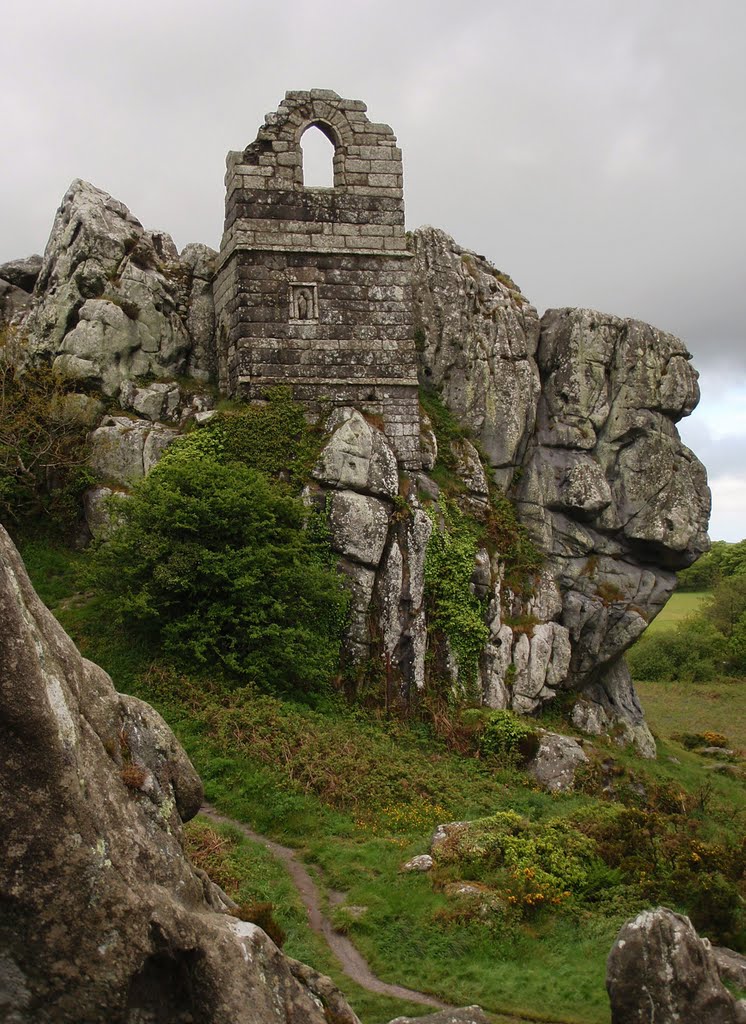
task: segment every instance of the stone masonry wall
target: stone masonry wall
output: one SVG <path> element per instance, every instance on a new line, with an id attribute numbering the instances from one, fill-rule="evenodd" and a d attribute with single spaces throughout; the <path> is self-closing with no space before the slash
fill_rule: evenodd
<path id="1" fill-rule="evenodd" d="M 342 99 L 331 91 L 288 92 L 277 112 L 268 114 L 255 142 L 240 153 L 228 154 L 225 228 L 215 289 L 221 388 L 247 399 L 260 398 L 272 384 L 291 384 L 295 398 L 316 407 L 352 404 L 381 417 L 403 468 L 419 469 L 419 419 L 410 255 L 405 235 L 401 153 L 390 127 L 369 122 L 362 102 Z M 303 184 L 301 137 L 310 126 L 318 127 L 335 145 L 333 189 L 306 188 Z"/>

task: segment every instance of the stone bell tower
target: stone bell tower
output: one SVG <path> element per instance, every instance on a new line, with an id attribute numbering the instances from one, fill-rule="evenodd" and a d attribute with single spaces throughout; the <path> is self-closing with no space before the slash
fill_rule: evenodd
<path id="1" fill-rule="evenodd" d="M 275 384 L 291 385 L 294 398 L 318 410 L 348 403 L 380 418 L 402 468 L 420 469 L 418 397 L 410 261 L 405 234 L 401 152 L 390 127 L 368 121 L 364 102 L 342 99 L 331 90 L 289 91 L 277 111 L 267 115 L 255 141 L 242 152 L 230 152 L 227 157 L 225 226 L 215 287 L 221 388 L 232 396 L 259 399 Z M 312 125 L 322 131 L 334 147 L 332 188 L 304 187 L 301 136 Z"/>

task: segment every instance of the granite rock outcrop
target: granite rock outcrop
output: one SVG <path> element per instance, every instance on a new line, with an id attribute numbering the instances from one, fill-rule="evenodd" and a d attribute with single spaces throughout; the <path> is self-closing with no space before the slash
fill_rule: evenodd
<path id="1" fill-rule="evenodd" d="M 307 500 L 329 508 L 332 543 L 353 596 L 346 655 L 352 663 L 379 661 L 389 691 L 407 700 L 428 687 L 430 624 L 425 587 L 425 558 L 433 530 L 442 530 L 438 468 L 447 460 L 455 477 L 456 500 L 465 513 L 482 522 L 496 494 L 509 497 L 544 560 L 527 593 L 512 589 L 499 545 L 477 545 L 470 591 L 480 603 L 486 632 L 476 684 L 486 705 L 530 714 L 565 690 L 577 695 L 572 715 L 576 727 L 593 734 L 610 733 L 652 757 L 656 751 L 622 656 L 662 607 L 675 586 L 675 573 L 706 550 L 709 497 L 704 468 L 678 438 L 675 424 L 698 400 L 697 376 L 681 341 L 642 323 L 581 309 L 548 310 L 542 318 L 509 277 L 435 228 L 422 228 L 408 239 L 415 343 L 421 387 L 435 391 L 469 436 L 439 437 L 428 415 L 421 414 L 419 446 L 409 443 L 402 462 L 397 420 L 380 415 L 365 403 L 345 402 L 340 395 L 322 413 L 328 439 L 307 487 Z M 0 269 L 8 289 L 34 287 L 14 322 L 27 343 L 26 357 L 51 360 L 81 393 L 97 395 L 106 406 L 92 431 L 92 465 L 100 482 L 87 498 L 92 533 L 105 530 L 102 488 L 125 489 L 149 470 L 178 432 L 216 416 L 215 378 L 220 347 L 213 295 L 216 253 L 194 244 L 179 254 L 166 234 L 145 230 L 121 202 L 78 180 L 63 198 L 43 260 L 17 261 Z M 446 644 L 438 669 L 463 688 L 457 653 Z M 308 415 L 319 415 L 318 399 Z M 418 450 L 421 469 L 412 468 Z"/>
<path id="2" fill-rule="evenodd" d="M 284 955 L 261 929 L 232 915 L 238 908 L 183 854 L 182 823 L 197 814 L 202 798 L 202 784 L 169 727 L 148 704 L 116 692 L 106 672 L 84 659 L 34 592 L 18 554 L 0 526 L 0 730 L 4 834 L 0 852 L 0 1004 L 4 1019 L 19 1024 L 77 1024 L 81 1021 L 134 1024 L 155 1020 L 203 1021 L 207 1024 L 326 1024 L 330 1018 L 345 1024 L 359 1024 L 357 1017 L 328 979 Z"/>
<path id="3" fill-rule="evenodd" d="M 663 606 L 675 587 L 675 571 L 691 564 L 710 545 L 706 533 L 711 502 L 704 467 L 681 442 L 674 424 L 693 410 L 700 394 L 688 351 L 677 338 L 642 323 L 581 309 L 548 310 L 541 319 L 512 281 L 479 255 L 465 251 L 444 233 L 428 227 L 413 233 L 421 383 L 438 388 L 448 406 L 468 426 L 480 443 L 494 484 L 511 494 L 532 537 L 545 556 L 545 571 L 530 600 L 521 602 L 501 588 L 499 573 L 493 570 L 493 614 L 481 677 L 486 703 L 530 713 L 565 688 L 580 694 L 572 716 L 577 727 L 595 734 L 614 730 L 649 757 L 656 751 L 622 656 Z M 537 623 L 530 636 L 505 629 L 500 610 L 532 616 Z"/>
<path id="4" fill-rule="evenodd" d="M 214 315 L 210 292 L 215 253 L 204 246 L 189 246 L 180 257 L 171 237 L 160 231 L 146 231 L 124 205 L 86 182 L 75 180 L 68 190 L 57 213 L 34 288 L 34 299 L 25 328 L 34 355 L 51 359 L 57 369 L 84 385 L 97 387 L 106 397 L 117 398 L 122 382 L 142 377 L 167 378 L 189 372 L 204 379 L 209 375 Z"/>
<path id="5" fill-rule="evenodd" d="M 736 1000 L 721 982 L 715 955 L 709 941 L 699 937 L 688 918 L 660 906 L 654 910 L 646 910 L 622 927 L 608 957 L 606 983 L 611 1005 L 612 1024 L 656 1024 L 660 1021 L 684 1024 L 743 1024 L 746 1020 L 746 1000 Z"/>

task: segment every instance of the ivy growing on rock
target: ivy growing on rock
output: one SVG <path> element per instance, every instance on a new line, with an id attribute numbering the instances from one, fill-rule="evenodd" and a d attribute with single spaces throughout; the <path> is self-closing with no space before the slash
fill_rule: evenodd
<path id="1" fill-rule="evenodd" d="M 471 592 L 470 583 L 474 569 L 477 540 L 474 524 L 460 510 L 454 501 L 441 495 L 436 506 L 427 509 L 434 526 L 427 549 L 425 565 L 425 583 L 429 610 L 428 627 L 430 633 L 445 637 L 457 662 L 460 683 L 466 694 L 476 683 L 480 655 L 489 636 L 489 630 L 484 621 L 484 604 Z"/>

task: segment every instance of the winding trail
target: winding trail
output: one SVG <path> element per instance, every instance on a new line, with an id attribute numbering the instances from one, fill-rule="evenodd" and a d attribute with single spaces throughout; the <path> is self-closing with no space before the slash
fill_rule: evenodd
<path id="1" fill-rule="evenodd" d="M 262 844 L 274 856 L 284 864 L 306 907 L 310 928 L 324 938 L 345 974 L 362 987 L 375 993 L 440 1009 L 455 1009 L 452 1006 L 424 993 L 394 984 L 386 983 L 373 974 L 366 960 L 347 937 L 337 932 L 322 911 L 318 888 L 304 865 L 299 861 L 296 851 L 260 835 L 240 821 L 223 815 L 206 802 L 200 810 L 200 814 L 213 822 L 229 825 L 237 829 L 250 840 Z"/>
<path id="2" fill-rule="evenodd" d="M 384 982 L 373 973 L 366 960 L 347 937 L 337 932 L 322 911 L 319 891 L 316 884 L 295 850 L 278 843 L 256 832 L 243 822 L 220 813 L 210 803 L 203 803 L 199 813 L 205 818 L 215 823 L 228 825 L 238 830 L 251 841 L 261 844 L 275 857 L 284 864 L 307 910 L 309 926 L 318 935 L 324 938 L 344 973 L 363 988 L 375 993 L 439 1009 L 454 1010 L 458 1008 L 430 995 L 398 985 Z M 487 1016 L 498 1024 L 567 1024 L 562 1022 L 515 1013 L 506 1015 L 488 1012 Z M 343 894 L 331 891 L 329 895 L 331 904 L 338 904 L 344 900 Z"/>

